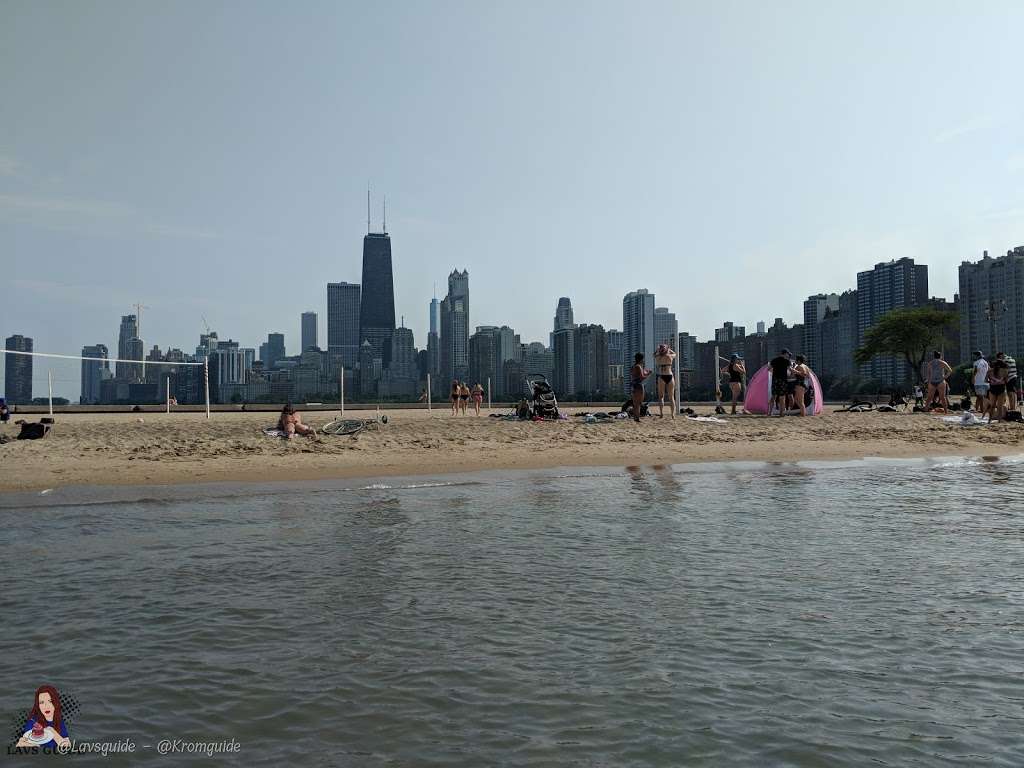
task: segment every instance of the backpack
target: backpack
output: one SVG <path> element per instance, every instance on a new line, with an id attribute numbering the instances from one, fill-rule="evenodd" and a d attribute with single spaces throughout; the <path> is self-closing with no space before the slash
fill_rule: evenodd
<path id="1" fill-rule="evenodd" d="M 51 427 L 41 423 L 22 423 L 21 430 L 16 439 L 22 440 L 29 439 L 39 439 L 45 437 Z"/>

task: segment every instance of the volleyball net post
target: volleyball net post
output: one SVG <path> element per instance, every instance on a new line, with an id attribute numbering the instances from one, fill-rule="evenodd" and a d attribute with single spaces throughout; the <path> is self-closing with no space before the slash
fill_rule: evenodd
<path id="1" fill-rule="evenodd" d="M 345 408 L 344 378 L 345 367 L 341 365 L 339 375 L 339 387 L 340 409 L 340 415 L 344 418 Z"/>
<path id="2" fill-rule="evenodd" d="M 432 409 L 431 377 L 431 373 L 427 373 L 426 380 L 426 388 L 427 398 L 428 414 L 430 414 Z"/>
<path id="3" fill-rule="evenodd" d="M 210 419 L 210 405 L 209 382 L 209 360 L 208 356 L 204 356 L 203 369 L 204 391 L 206 414 L 207 421 Z"/>
<path id="4" fill-rule="evenodd" d="M 492 408 L 491 395 L 491 378 L 488 376 L 487 381 L 488 408 L 489 412 Z"/>

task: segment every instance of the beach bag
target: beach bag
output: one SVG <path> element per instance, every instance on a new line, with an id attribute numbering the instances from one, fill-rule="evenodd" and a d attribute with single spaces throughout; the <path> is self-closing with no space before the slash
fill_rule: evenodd
<path id="1" fill-rule="evenodd" d="M 1020 410 L 1015 410 L 1011 411 L 1007 411 L 1005 418 L 1006 421 L 1015 422 L 1024 422 L 1024 418 Z"/>

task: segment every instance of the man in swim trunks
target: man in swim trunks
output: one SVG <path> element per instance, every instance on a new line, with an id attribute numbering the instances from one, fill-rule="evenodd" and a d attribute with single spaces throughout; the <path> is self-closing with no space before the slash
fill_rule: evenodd
<path id="1" fill-rule="evenodd" d="M 773 402 L 778 409 L 778 416 L 784 416 L 787 408 L 787 397 L 789 390 L 788 382 L 791 363 L 790 352 L 784 348 L 779 354 L 769 362 L 772 374 L 771 394 Z M 768 416 L 772 415 L 770 406 Z"/>
<path id="2" fill-rule="evenodd" d="M 1005 362 L 1008 368 L 1008 375 L 1006 392 L 1009 410 L 1017 410 L 1018 400 L 1018 392 L 1020 389 L 1020 381 L 1015 359 L 1011 356 L 1001 352 L 997 354 L 997 359 Z"/>
<path id="3" fill-rule="evenodd" d="M 988 391 L 989 387 L 987 376 L 989 368 L 989 364 L 985 359 L 982 351 L 979 350 L 974 353 L 974 361 L 972 373 L 972 381 L 974 390 L 976 397 L 975 410 L 978 411 L 980 417 L 983 417 L 988 409 Z"/>
<path id="4" fill-rule="evenodd" d="M 952 367 L 942 359 L 942 353 L 936 349 L 933 353 L 933 359 L 927 363 L 926 372 L 926 380 L 928 387 L 926 401 L 926 409 L 931 410 L 932 404 L 937 397 L 940 407 L 945 411 L 949 410 L 949 404 L 947 394 L 947 378 L 952 372 Z"/>

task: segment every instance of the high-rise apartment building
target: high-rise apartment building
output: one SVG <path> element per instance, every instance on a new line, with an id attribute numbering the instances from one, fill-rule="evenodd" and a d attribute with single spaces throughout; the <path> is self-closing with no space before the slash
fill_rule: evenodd
<path id="1" fill-rule="evenodd" d="M 109 354 L 108 348 L 103 344 L 82 347 L 81 357 L 93 359 L 81 361 L 80 404 L 97 404 L 101 402 L 101 385 L 104 380 L 111 377 L 108 359 Z"/>
<path id="2" fill-rule="evenodd" d="M 821 333 L 820 324 L 829 310 L 839 312 L 839 296 L 833 292 L 832 294 L 818 294 L 808 297 L 803 304 L 803 315 L 804 335 L 801 352 L 805 357 L 808 365 L 815 370 L 821 369 Z"/>
<path id="3" fill-rule="evenodd" d="M 522 355 L 523 359 L 524 376 L 538 375 L 543 376 L 550 382 L 554 379 L 554 352 L 539 342 L 533 342 L 526 345 Z"/>
<path id="4" fill-rule="evenodd" d="M 902 258 L 890 262 L 876 264 L 872 270 L 859 272 L 857 276 L 858 330 L 858 344 L 862 344 L 868 330 L 886 314 L 896 309 L 916 307 L 928 304 L 928 270 L 926 265 L 916 265 L 912 258 Z M 864 377 L 879 381 L 884 387 L 893 387 L 915 377 L 905 361 L 894 356 L 881 355 L 860 367 L 860 374 Z"/>
<path id="5" fill-rule="evenodd" d="M 391 241 L 387 231 L 379 233 L 368 233 L 364 238 L 363 244 L 361 298 L 359 313 L 359 343 L 370 341 L 374 358 L 381 358 L 386 369 L 389 362 L 386 358 L 389 342 L 395 328 L 395 317 Z"/>
<path id="6" fill-rule="evenodd" d="M 858 343 L 857 326 L 857 290 L 849 290 L 837 297 L 836 308 L 827 307 L 824 316 L 818 323 L 818 361 L 813 367 L 820 378 L 830 381 L 841 379 L 850 379 L 858 373 L 853 358 Z M 805 339 L 807 323 L 805 318 Z"/>
<path id="7" fill-rule="evenodd" d="M 609 396 L 609 369 L 607 335 L 602 325 L 584 324 L 578 326 L 573 330 L 574 364 L 573 368 L 575 391 L 598 400 L 602 400 Z"/>
<path id="8" fill-rule="evenodd" d="M 284 335 L 280 333 L 268 333 L 267 342 L 260 347 L 260 359 L 263 364 L 265 369 L 269 370 L 275 367 L 279 361 L 286 357 L 286 352 L 284 340 Z"/>
<path id="9" fill-rule="evenodd" d="M 31 404 L 32 396 L 33 372 L 33 356 L 27 355 L 5 353 L 5 399 L 11 405 Z M 17 334 L 5 339 L 5 349 L 20 352 L 33 352 L 33 339 Z"/>
<path id="10" fill-rule="evenodd" d="M 489 379 L 492 392 L 499 375 L 498 356 L 498 350 L 499 342 L 497 328 L 492 326 L 477 327 L 475 334 L 469 337 L 468 348 L 468 382 L 471 387 L 478 383 L 487 388 Z"/>
<path id="11" fill-rule="evenodd" d="M 405 397 L 411 397 L 417 394 L 418 379 L 417 356 L 415 348 L 413 331 L 403 326 L 395 329 L 392 335 L 390 343 L 390 362 L 388 382 L 390 396 Z"/>
<path id="12" fill-rule="evenodd" d="M 1002 256 L 992 259 L 985 250 L 981 260 L 975 263 L 963 262 L 959 269 L 960 353 L 966 359 L 977 349 L 989 355 L 1002 351 L 1016 358 L 1019 367 L 1024 365 L 1024 246 L 1019 246 Z"/>
<path id="13" fill-rule="evenodd" d="M 361 285 L 345 282 L 327 284 L 327 317 L 328 353 L 333 365 L 342 365 L 353 371 L 359 363 L 360 347 L 360 323 Z"/>
<path id="14" fill-rule="evenodd" d="M 301 314 L 301 327 L 300 331 L 301 345 L 300 353 L 308 349 L 318 347 L 318 314 L 314 311 L 306 311 Z"/>
<path id="15" fill-rule="evenodd" d="M 632 364 L 636 353 L 643 353 L 646 367 L 653 368 L 655 343 L 654 322 L 655 296 L 645 288 L 625 294 L 623 301 L 623 348 L 624 368 L 628 371 Z M 631 387 L 629 375 L 624 375 L 624 389 L 627 396 Z M 648 392 L 653 391 L 654 385 L 650 376 L 645 384 Z"/>
<path id="16" fill-rule="evenodd" d="M 440 324 L 440 313 L 439 303 L 435 295 L 435 297 L 431 299 L 429 306 L 429 333 L 439 334 Z"/>
<path id="17" fill-rule="evenodd" d="M 611 329 L 606 331 L 608 362 L 610 366 L 621 366 L 624 364 L 623 359 L 623 335 L 621 331 L 615 329 Z"/>
<path id="18" fill-rule="evenodd" d="M 558 396 L 568 398 L 575 395 L 577 388 L 575 377 L 575 328 L 571 326 L 554 330 L 552 336 L 554 363 L 552 386 Z"/>

